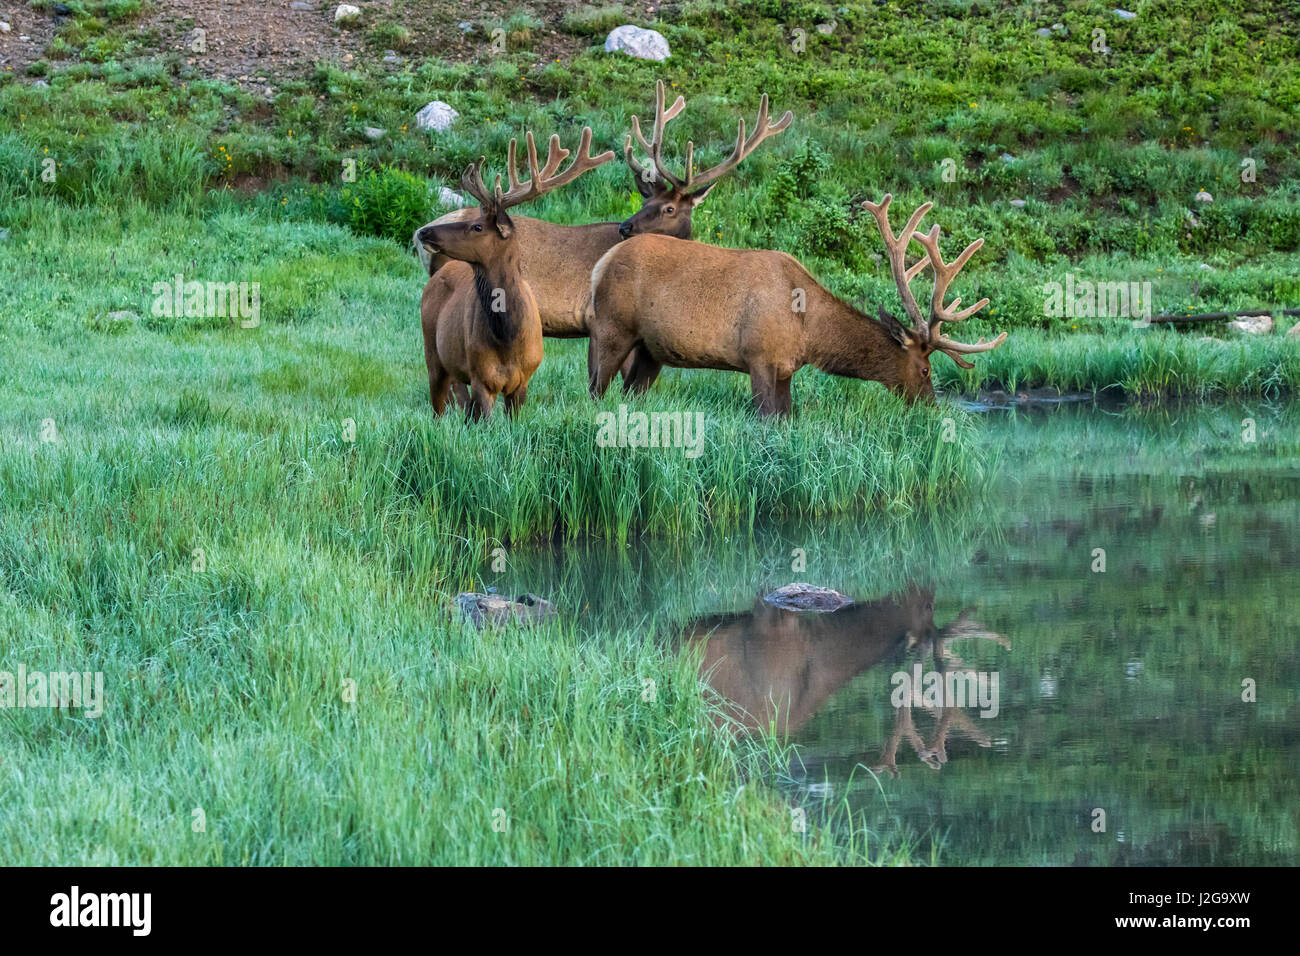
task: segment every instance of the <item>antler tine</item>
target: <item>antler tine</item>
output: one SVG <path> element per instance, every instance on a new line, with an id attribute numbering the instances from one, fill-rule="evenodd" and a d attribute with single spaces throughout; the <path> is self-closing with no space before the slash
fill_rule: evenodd
<path id="1" fill-rule="evenodd" d="M 769 110 L 769 98 L 765 92 L 761 97 L 758 115 L 752 134 L 746 139 L 746 125 L 743 117 L 739 120 L 737 139 L 731 155 L 720 164 L 694 177 L 691 172 L 691 164 L 688 160 L 686 188 L 708 185 L 737 166 L 765 139 L 782 131 L 790 125 L 793 119 L 793 112 L 788 109 L 777 123 L 769 125 L 767 121 Z"/>
<path id="2" fill-rule="evenodd" d="M 927 234 L 915 233 L 913 237 L 922 244 L 934 269 L 935 279 L 931 297 L 931 316 L 929 324 L 929 338 L 936 350 L 945 352 L 960 366 L 970 368 L 973 364 L 960 359 L 960 355 L 989 351 L 1001 345 L 1007 336 L 1005 332 L 989 343 L 982 338 L 976 343 L 962 343 L 943 336 L 940 331 L 943 322 L 962 321 L 979 311 L 991 301 L 986 297 L 973 305 L 957 312 L 962 297 L 957 297 L 946 307 L 943 301 L 951 282 L 974 254 L 984 243 L 983 237 L 976 239 L 951 263 L 944 263 L 939 246 L 940 227 L 936 223 Z"/>
<path id="3" fill-rule="evenodd" d="M 608 150 L 594 158 L 589 154 L 592 132 L 590 127 L 584 127 L 578 152 L 567 169 L 559 173 L 559 168 L 571 152 L 561 147 L 558 134 L 553 134 L 550 139 L 546 164 L 539 170 L 535 143 L 531 132 L 526 133 L 526 140 L 530 178 L 527 182 L 520 183 L 515 172 L 513 159 L 514 153 L 512 144 L 510 170 L 511 183 L 509 192 L 497 199 L 500 208 L 508 208 L 539 197 L 574 180 L 583 173 L 615 158 L 614 151 Z"/>
<path id="4" fill-rule="evenodd" d="M 651 157 L 657 175 L 665 179 L 677 188 L 685 188 L 685 184 L 664 166 L 662 160 L 663 133 L 667 122 L 674 118 L 684 109 L 685 103 L 684 97 L 680 95 L 669 109 L 665 110 L 666 88 L 663 79 L 656 82 L 656 103 L 655 118 L 651 140 L 647 141 L 641 131 L 639 121 L 636 115 L 631 116 L 633 134 L 639 144 Z M 625 157 L 636 174 L 642 175 L 645 169 L 631 159 L 630 138 L 625 143 Z M 690 167 L 688 163 L 688 178 Z"/>
<path id="5" fill-rule="evenodd" d="M 892 200 L 892 194 L 886 194 L 878 205 L 867 200 L 861 204 L 875 217 L 887 250 L 892 273 L 905 310 L 913 322 L 915 335 L 923 341 L 928 341 L 930 328 L 923 316 L 910 287 L 910 282 L 932 261 L 927 257 L 923 257 L 909 268 L 906 264 L 906 249 L 912 239 L 917 237 L 916 228 L 922 218 L 932 207 L 932 203 L 926 202 L 913 212 L 901 234 L 896 237 L 889 224 L 888 210 Z"/>
<path id="6" fill-rule="evenodd" d="M 480 157 L 479 161 L 469 163 L 461 175 L 461 185 L 463 190 L 477 200 L 482 208 L 486 208 L 492 204 L 493 200 L 482 179 L 481 168 L 485 161 L 485 157 Z"/>

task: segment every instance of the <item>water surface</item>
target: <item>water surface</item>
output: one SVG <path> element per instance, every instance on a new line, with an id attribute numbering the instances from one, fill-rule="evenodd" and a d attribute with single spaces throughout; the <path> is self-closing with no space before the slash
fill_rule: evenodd
<path id="1" fill-rule="evenodd" d="M 981 417 L 998 476 L 990 492 L 932 515 L 855 517 L 766 528 L 717 540 L 649 543 L 613 553 L 607 546 L 571 547 L 513 557 L 500 587 L 542 593 L 573 612 L 593 634 L 630 624 L 652 629 L 674 648 L 699 656 L 702 675 L 740 731 L 771 730 L 797 744 L 796 757 L 778 782 L 791 802 L 813 814 L 852 812 L 878 834 L 914 839 L 923 858 L 937 845 L 941 862 L 959 864 L 1295 864 L 1300 820 L 1296 772 L 1300 765 L 1300 475 L 1294 411 L 1261 407 L 1118 409 L 1064 403 L 1048 409 L 994 409 Z M 970 675 L 996 685 L 996 703 L 899 700 L 897 674 Z M 792 581 L 835 587 L 855 602 L 834 614 L 774 609 L 762 595 Z"/>

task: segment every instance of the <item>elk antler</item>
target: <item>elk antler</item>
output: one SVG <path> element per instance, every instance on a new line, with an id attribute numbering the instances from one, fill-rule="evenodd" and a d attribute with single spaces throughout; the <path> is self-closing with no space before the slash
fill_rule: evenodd
<path id="1" fill-rule="evenodd" d="M 970 258 L 984 243 L 983 238 L 976 239 L 950 264 L 944 263 L 939 247 L 940 228 L 936 223 L 926 235 L 917 232 L 913 237 L 924 246 L 935 273 L 935 278 L 931 298 L 931 314 L 927 337 L 934 351 L 943 351 L 961 367 L 970 368 L 974 365 L 962 359 L 959 355 L 989 351 L 999 346 L 1008 337 L 1005 332 L 989 343 L 982 338 L 975 344 L 957 342 L 939 334 L 943 321 L 953 322 L 966 319 L 980 310 L 991 301 L 987 297 L 961 311 L 956 311 L 962 299 L 958 296 L 947 307 L 942 303 L 949 285 Z"/>
<path id="2" fill-rule="evenodd" d="M 677 176 L 664 166 L 661 158 L 663 126 L 667 119 L 671 119 L 685 102 L 680 97 L 669 112 L 665 115 L 663 82 L 659 80 L 656 92 L 657 118 L 652 142 L 647 142 L 641 133 L 637 117 L 632 117 L 633 133 L 625 139 L 625 157 L 638 175 L 643 171 L 631 158 L 631 140 L 633 134 L 643 149 L 650 153 L 657 175 L 682 191 L 706 186 L 715 181 L 737 166 L 768 137 L 786 129 L 793 121 L 793 113 L 788 109 L 776 123 L 768 125 L 769 101 L 766 93 L 762 94 L 757 118 L 753 133 L 746 139 L 746 125 L 743 117 L 739 120 L 736 142 L 731 155 L 721 163 L 698 175 L 693 170 L 693 141 L 688 141 L 684 179 Z"/>
<path id="3" fill-rule="evenodd" d="M 592 135 L 591 127 L 584 127 L 577 156 L 564 172 L 558 172 L 560 166 L 569 155 L 569 151 L 561 147 L 558 133 L 550 137 L 546 164 L 539 170 L 537 153 L 532 132 L 526 132 L 526 148 L 530 178 L 524 182 L 519 181 L 516 158 L 517 144 L 514 138 L 509 143 L 507 171 L 510 189 L 502 194 L 500 174 L 496 177 L 493 191 L 489 193 L 483 181 L 481 173 L 485 158 L 469 165 L 462 175 L 462 187 L 485 208 L 491 205 L 503 210 L 537 198 L 576 179 L 583 173 L 615 158 L 614 151 L 607 151 L 593 158 L 589 152 Z"/>
<path id="4" fill-rule="evenodd" d="M 663 142 L 663 134 L 666 123 L 674 118 L 681 112 L 685 105 L 684 97 L 680 95 L 668 110 L 664 110 L 665 88 L 663 80 L 658 80 L 656 86 L 656 116 L 651 140 L 648 144 L 641 133 L 638 118 L 634 114 L 631 119 L 634 131 L 626 135 L 624 145 L 624 157 L 627 164 L 634 174 L 648 182 L 654 182 L 660 177 L 668 178 L 670 175 L 663 169 L 660 156 Z M 655 170 L 654 176 L 635 159 L 632 145 L 633 132 L 643 148 L 650 154 Z"/>
<path id="5" fill-rule="evenodd" d="M 886 194 L 878 205 L 868 200 L 862 203 L 862 207 L 870 211 L 876 220 L 886 247 L 893 276 L 905 310 L 914 324 L 913 334 L 923 343 L 929 340 L 929 326 L 923 316 L 910 287 L 910 283 L 930 262 L 929 257 L 923 257 L 910 267 L 905 263 L 906 249 L 912 239 L 917 236 L 916 228 L 922 218 L 932 207 L 932 203 L 925 203 L 913 212 L 901 234 L 897 237 L 893 234 L 888 217 L 888 210 L 892 200 L 892 194 Z"/>

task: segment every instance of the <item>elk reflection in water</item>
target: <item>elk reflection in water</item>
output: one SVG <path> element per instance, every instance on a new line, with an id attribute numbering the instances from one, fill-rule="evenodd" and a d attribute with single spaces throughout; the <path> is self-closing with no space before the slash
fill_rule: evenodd
<path id="1" fill-rule="evenodd" d="M 1008 649 L 1011 642 L 974 621 L 969 607 L 942 628 L 934 623 L 934 589 L 911 585 L 903 591 L 871 601 L 855 602 L 831 611 L 789 610 L 760 597 L 750 611 L 711 615 L 695 620 L 682 631 L 682 645 L 700 652 L 700 674 L 726 702 L 725 713 L 745 730 L 772 729 L 780 736 L 793 736 L 813 718 L 839 689 L 858 675 L 881 663 L 907 664 L 932 659 L 935 671 L 951 675 L 974 674 L 948 646 L 956 640 L 989 639 Z M 928 742 L 915 726 L 912 695 L 898 693 L 893 730 L 873 771 L 897 776 L 896 755 L 899 744 L 906 739 L 922 762 L 937 770 L 948 760 L 946 746 L 950 734 L 967 737 L 983 748 L 991 745 L 989 737 L 948 694 L 940 680 L 937 697 L 927 694 L 921 706 L 935 718 Z"/>

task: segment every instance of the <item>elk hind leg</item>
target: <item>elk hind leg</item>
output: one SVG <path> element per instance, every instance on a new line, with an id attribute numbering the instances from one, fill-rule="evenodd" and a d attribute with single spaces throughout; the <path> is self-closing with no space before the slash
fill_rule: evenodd
<path id="1" fill-rule="evenodd" d="M 630 338 L 613 335 L 600 336 L 593 334 L 589 337 L 588 358 L 589 386 L 594 399 L 603 397 L 613 377 L 620 369 L 628 358 L 636 342 Z"/>
<path id="2" fill-rule="evenodd" d="M 642 343 L 634 348 L 622 367 L 624 390 L 632 393 L 643 394 L 649 390 L 656 380 L 662 369 L 662 364 L 653 358 Z"/>

